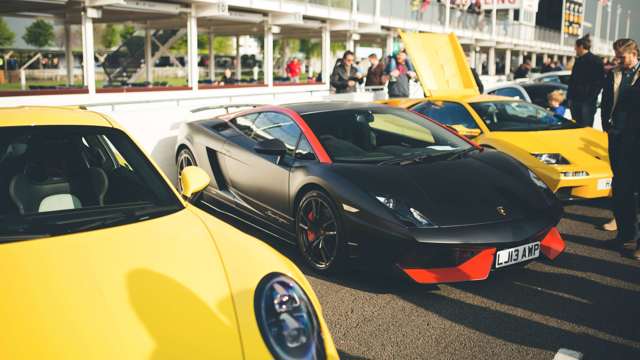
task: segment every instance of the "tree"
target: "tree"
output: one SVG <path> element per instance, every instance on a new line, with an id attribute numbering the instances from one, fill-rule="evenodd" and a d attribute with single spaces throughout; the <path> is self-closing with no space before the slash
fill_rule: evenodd
<path id="1" fill-rule="evenodd" d="M 15 33 L 10 30 L 7 24 L 3 18 L 0 18 L 0 47 L 8 47 L 12 45 L 15 38 Z"/>
<path id="2" fill-rule="evenodd" d="M 101 42 L 102 46 L 106 49 L 110 49 L 120 44 L 121 42 L 121 29 L 118 29 L 114 24 L 107 24 L 102 33 Z"/>
<path id="3" fill-rule="evenodd" d="M 28 44 L 33 46 L 37 48 L 43 48 L 51 45 L 55 37 L 52 25 L 48 22 L 39 18 L 26 28 L 25 33 L 22 38 Z"/>
<path id="4" fill-rule="evenodd" d="M 119 34 L 120 38 L 122 42 L 124 42 L 135 34 L 136 30 L 135 26 L 131 25 L 125 25 L 120 29 Z"/>
<path id="5" fill-rule="evenodd" d="M 219 37 L 214 37 L 214 53 L 217 54 L 224 54 L 226 55 L 233 54 L 233 50 L 234 48 L 233 44 L 232 39 L 231 37 L 225 37 L 217 36 Z"/>

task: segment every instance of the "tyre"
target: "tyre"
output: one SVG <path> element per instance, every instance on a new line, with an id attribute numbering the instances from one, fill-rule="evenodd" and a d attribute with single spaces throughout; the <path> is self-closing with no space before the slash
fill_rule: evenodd
<path id="1" fill-rule="evenodd" d="M 188 148 L 184 147 L 178 153 L 176 157 L 176 166 L 178 173 L 178 177 L 177 186 L 179 191 L 182 192 L 181 177 L 182 170 L 188 166 L 197 166 L 196 160 L 193 154 Z"/>
<path id="2" fill-rule="evenodd" d="M 298 247 L 306 263 L 319 273 L 332 273 L 343 269 L 346 264 L 346 242 L 340 215 L 334 202 L 328 195 L 321 191 L 313 190 L 304 195 L 297 209 L 295 222 Z"/>

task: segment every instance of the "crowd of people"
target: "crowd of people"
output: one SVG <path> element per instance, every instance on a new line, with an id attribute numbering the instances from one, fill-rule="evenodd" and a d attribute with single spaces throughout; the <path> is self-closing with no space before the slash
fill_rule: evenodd
<path id="1" fill-rule="evenodd" d="M 356 92 L 358 84 L 363 84 L 367 87 L 378 88 L 375 90 L 381 90 L 386 84 L 389 98 L 410 97 L 410 81 L 416 78 L 416 73 L 414 68 L 408 58 L 405 50 L 402 50 L 393 55 L 387 57 L 384 61 L 375 54 L 369 55 L 367 61 L 369 65 L 366 72 L 362 71 L 355 62 L 355 54 L 351 51 L 347 50 L 340 59 L 336 62 L 330 78 L 330 82 L 336 93 L 345 93 Z"/>
<path id="2" fill-rule="evenodd" d="M 634 40 L 625 38 L 613 42 L 615 58 L 605 61 L 591 52 L 591 41 L 589 35 L 576 39 L 575 46 L 576 59 L 571 72 L 566 96 L 573 120 L 580 126 L 593 126 L 595 121 L 601 121 L 602 128 L 608 135 L 610 165 L 613 173 L 612 200 L 613 219 L 601 226 L 605 230 L 618 232 L 616 238 L 606 243 L 606 247 L 619 250 L 624 254 L 629 252 L 633 258 L 640 260 L 640 247 L 637 215 L 638 211 L 638 192 L 640 192 L 640 109 L 634 102 L 640 100 L 640 66 L 638 45 Z M 566 110 L 562 105 L 566 95 L 560 91 L 554 91 L 548 95 L 549 109 L 563 116 Z M 530 60 L 526 60 L 515 70 L 514 78 L 527 78 L 532 67 Z M 553 62 L 545 62 L 541 70 L 545 72 L 562 69 Z M 601 119 L 594 119 L 600 101 Z"/>

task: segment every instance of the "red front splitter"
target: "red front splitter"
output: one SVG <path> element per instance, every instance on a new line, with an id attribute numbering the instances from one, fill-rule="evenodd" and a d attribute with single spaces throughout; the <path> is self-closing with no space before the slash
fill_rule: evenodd
<path id="1" fill-rule="evenodd" d="M 565 250 L 566 245 L 559 232 L 556 227 L 553 227 L 547 234 L 541 242 L 541 250 L 546 257 L 553 260 Z"/>
<path id="2" fill-rule="evenodd" d="M 489 248 L 481 251 L 473 257 L 460 265 L 453 267 L 427 269 L 417 268 L 404 268 L 399 264 L 400 268 L 412 279 L 418 283 L 423 284 L 448 283 L 468 281 L 483 280 L 487 278 L 491 270 L 496 252 L 496 248 Z"/>

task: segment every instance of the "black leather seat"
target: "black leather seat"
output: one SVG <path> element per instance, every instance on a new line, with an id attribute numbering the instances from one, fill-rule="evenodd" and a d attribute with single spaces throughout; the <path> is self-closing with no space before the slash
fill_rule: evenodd
<path id="1" fill-rule="evenodd" d="M 23 172 L 14 176 L 9 184 L 9 193 L 20 214 L 26 214 L 60 210 L 66 210 L 91 206 L 104 206 L 104 197 L 108 189 L 108 179 L 104 171 L 100 168 L 87 166 L 86 162 L 82 161 L 78 151 L 71 141 L 65 139 L 52 141 L 35 140 L 31 142 L 27 153 L 28 161 Z"/>

